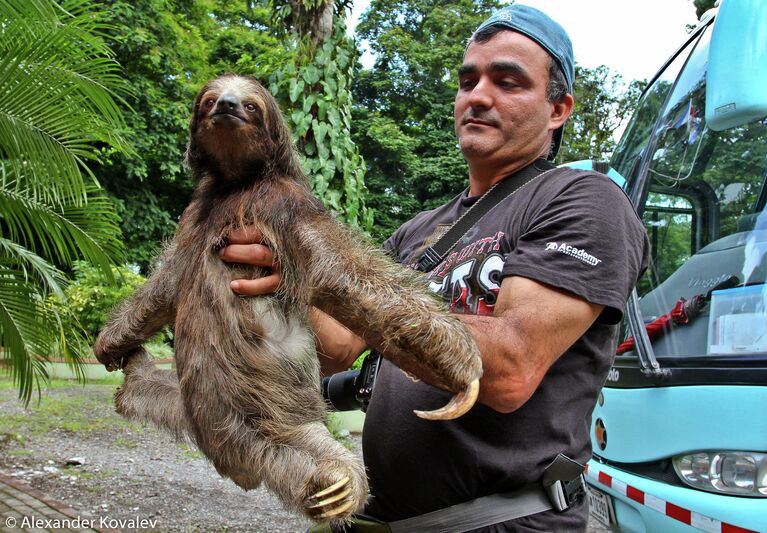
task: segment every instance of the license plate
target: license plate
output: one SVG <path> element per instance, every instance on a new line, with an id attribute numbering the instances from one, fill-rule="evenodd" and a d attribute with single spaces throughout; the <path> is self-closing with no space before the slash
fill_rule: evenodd
<path id="1" fill-rule="evenodd" d="M 590 486 L 587 486 L 588 490 L 589 509 L 590 515 L 605 526 L 608 527 L 615 523 L 614 517 L 614 513 L 610 496 Z"/>

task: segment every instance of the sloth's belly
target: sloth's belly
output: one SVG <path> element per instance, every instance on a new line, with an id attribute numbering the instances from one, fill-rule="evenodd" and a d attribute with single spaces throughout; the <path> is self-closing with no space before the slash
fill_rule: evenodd
<path id="1" fill-rule="evenodd" d="M 281 307 L 274 297 L 255 297 L 240 299 L 240 322 L 239 326 L 244 335 L 252 337 L 254 341 L 263 343 L 268 350 L 285 358 L 293 360 L 307 358 L 316 358 L 314 336 L 308 324 L 307 318 L 299 313 L 287 315 L 283 313 Z"/>

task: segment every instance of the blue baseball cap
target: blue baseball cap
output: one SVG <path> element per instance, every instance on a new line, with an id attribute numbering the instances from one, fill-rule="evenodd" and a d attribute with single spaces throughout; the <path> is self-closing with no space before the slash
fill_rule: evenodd
<path id="1" fill-rule="evenodd" d="M 539 10 L 525 5 L 517 4 L 511 4 L 501 9 L 486 20 L 477 28 L 476 33 L 490 26 L 497 26 L 504 27 L 522 34 L 537 42 L 555 61 L 560 68 L 565 78 L 568 92 L 572 94 L 575 74 L 574 69 L 574 57 L 571 40 L 561 25 Z"/>

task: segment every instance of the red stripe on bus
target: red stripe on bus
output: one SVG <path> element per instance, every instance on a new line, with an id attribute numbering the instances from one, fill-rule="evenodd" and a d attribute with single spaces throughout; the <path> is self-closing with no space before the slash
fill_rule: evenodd
<path id="1" fill-rule="evenodd" d="M 688 510 L 673 504 L 667 501 L 666 506 L 666 515 L 688 525 L 691 525 L 691 511 Z"/>
<path id="2" fill-rule="evenodd" d="M 627 486 L 626 493 L 627 497 L 643 505 L 644 505 L 645 496 L 644 492 L 631 486 Z"/>

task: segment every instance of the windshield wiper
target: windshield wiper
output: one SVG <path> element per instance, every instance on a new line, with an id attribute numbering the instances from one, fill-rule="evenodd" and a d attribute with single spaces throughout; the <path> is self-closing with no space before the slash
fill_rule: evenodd
<path id="1" fill-rule="evenodd" d="M 671 376 L 671 370 L 661 367 L 657 360 L 649 337 L 642 319 L 642 314 L 639 307 L 639 298 L 636 289 L 633 289 L 627 304 L 628 311 L 629 327 L 635 343 L 635 353 L 637 354 L 641 371 L 644 376 L 655 381 L 667 381 Z"/>

